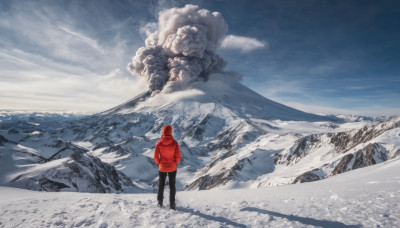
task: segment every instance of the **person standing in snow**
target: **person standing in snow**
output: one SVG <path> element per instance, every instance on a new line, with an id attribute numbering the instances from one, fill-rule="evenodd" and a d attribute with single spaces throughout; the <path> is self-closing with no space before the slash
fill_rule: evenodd
<path id="1" fill-rule="evenodd" d="M 167 175 L 169 179 L 170 195 L 170 208 L 175 210 L 175 202 L 176 188 L 175 186 L 177 170 L 177 166 L 181 158 L 181 155 L 178 143 L 174 139 L 172 135 L 172 127 L 168 125 L 165 125 L 162 130 L 162 137 L 157 143 L 155 148 L 154 157 L 155 162 L 159 165 L 159 180 L 158 193 L 157 198 L 159 207 L 163 207 L 164 190 L 165 182 Z"/>

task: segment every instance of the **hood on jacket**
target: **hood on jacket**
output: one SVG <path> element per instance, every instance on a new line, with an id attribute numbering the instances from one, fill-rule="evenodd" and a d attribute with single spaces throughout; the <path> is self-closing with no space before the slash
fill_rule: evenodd
<path id="1" fill-rule="evenodd" d="M 160 140 L 158 141 L 164 145 L 168 145 L 172 143 L 174 140 L 173 136 L 171 135 L 172 133 L 172 127 L 168 125 L 165 125 L 162 130 L 162 136 Z"/>
<path id="2" fill-rule="evenodd" d="M 162 135 L 165 136 L 171 136 L 172 134 L 172 127 L 169 125 L 165 125 L 164 127 L 163 125 Z"/>

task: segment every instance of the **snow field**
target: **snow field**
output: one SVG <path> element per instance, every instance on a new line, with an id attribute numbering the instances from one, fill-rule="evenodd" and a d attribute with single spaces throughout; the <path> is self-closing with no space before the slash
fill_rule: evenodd
<path id="1" fill-rule="evenodd" d="M 253 189 L 195 191 L 177 192 L 177 211 L 168 210 L 168 189 L 164 201 L 167 207 L 161 208 L 156 207 L 156 194 L 106 194 L 72 193 L 67 192 L 59 193 L 37 192 L 0 186 L 0 227 L 143 227 L 400 227 L 400 160 L 398 159 L 373 166 L 356 170 L 324 180 L 310 183 Z"/>

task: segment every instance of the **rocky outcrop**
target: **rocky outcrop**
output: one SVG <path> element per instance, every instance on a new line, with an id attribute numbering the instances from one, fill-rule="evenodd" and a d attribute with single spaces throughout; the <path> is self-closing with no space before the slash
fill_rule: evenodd
<path id="1" fill-rule="evenodd" d="M 324 178 L 317 174 L 317 172 L 321 171 L 318 169 L 314 169 L 314 170 L 306 172 L 303 174 L 297 177 L 293 182 L 293 184 L 300 183 L 316 181 L 323 179 Z"/>
<path id="2" fill-rule="evenodd" d="M 341 132 L 334 134 L 331 138 L 330 142 L 334 145 L 337 152 L 340 153 L 345 153 L 350 149 L 360 144 L 361 143 L 365 143 L 381 134 L 386 131 L 400 126 L 400 122 L 398 119 L 394 119 L 371 126 L 365 126 L 357 131 Z"/>
<path id="3" fill-rule="evenodd" d="M 110 165 L 102 162 L 99 158 L 94 157 L 86 153 L 75 152 L 70 157 L 49 162 L 43 165 L 39 165 L 33 170 L 31 170 L 15 178 L 7 184 L 9 186 L 42 191 L 71 191 L 97 193 L 126 192 L 140 192 L 143 190 L 136 186 L 127 176 Z"/>
<path id="4" fill-rule="evenodd" d="M 346 172 L 352 170 L 365 167 L 386 161 L 388 160 L 388 153 L 383 147 L 376 143 L 371 143 L 362 149 L 357 151 L 356 153 L 346 155 L 341 159 L 339 163 L 335 168 L 330 175 L 331 176 Z"/>
<path id="5" fill-rule="evenodd" d="M 60 145 L 64 144 L 64 146 L 58 151 L 48 158 L 42 161 L 41 163 L 45 163 L 54 160 L 64 158 L 70 156 L 75 153 L 82 154 L 87 153 L 88 151 L 87 149 L 80 147 L 70 142 L 64 142 L 60 141 L 59 143 Z"/>
<path id="6" fill-rule="evenodd" d="M 10 142 L 8 139 L 1 135 L 0 136 L 0 146 L 4 146 L 5 144 Z"/>
<path id="7" fill-rule="evenodd" d="M 187 127 L 182 133 L 181 138 L 186 138 L 184 137 L 193 138 L 199 141 L 202 141 L 204 137 L 204 133 L 206 130 L 206 125 L 209 120 L 211 117 L 211 115 L 206 115 L 200 122 L 193 125 Z"/>
<path id="8" fill-rule="evenodd" d="M 199 178 L 195 181 L 190 184 L 191 185 L 186 186 L 185 190 L 208 190 L 218 186 L 221 186 L 225 184 L 232 179 L 232 175 L 231 170 L 224 172 L 217 175 L 205 175 Z"/>
<path id="9" fill-rule="evenodd" d="M 295 145 L 290 149 L 289 153 L 279 153 L 275 154 L 274 164 L 279 164 L 288 165 L 297 163 L 298 161 L 310 153 L 311 150 L 316 147 L 323 143 L 322 136 L 325 134 L 312 134 L 314 135 L 310 135 L 303 137 L 296 141 Z M 328 136 L 331 134 L 327 134 Z"/>
<path id="10" fill-rule="evenodd" d="M 353 148 L 362 143 L 365 143 L 387 131 L 400 126 L 400 121 L 398 117 L 390 120 L 369 126 L 365 126 L 358 130 L 354 130 L 346 132 L 316 134 L 305 136 L 299 139 L 289 151 L 285 151 L 275 154 L 275 158 L 274 163 L 277 165 L 290 165 L 295 164 L 304 157 L 324 146 L 330 150 L 326 152 L 328 153 L 341 154 L 346 153 Z M 358 156 L 355 161 L 359 161 L 362 163 L 356 163 L 354 167 L 363 167 L 375 164 L 372 159 L 365 158 L 367 163 L 363 162 L 364 157 L 359 153 L 352 156 Z M 347 169 L 347 167 L 344 167 L 344 163 L 339 162 L 335 171 L 335 173 Z M 351 155 L 345 155 L 343 162 L 349 162 L 346 160 L 350 159 Z"/>
<path id="11" fill-rule="evenodd" d="M 318 180 L 353 170 L 384 162 L 388 160 L 388 151 L 383 147 L 377 143 L 372 143 L 355 152 L 347 154 L 340 159 L 329 164 L 327 164 L 320 168 L 317 168 L 311 171 L 306 172 L 296 178 L 293 182 L 294 184 L 297 183 L 309 182 Z M 333 170 L 325 168 L 327 167 L 334 167 Z"/>
<path id="12" fill-rule="evenodd" d="M 354 155 L 352 154 L 348 154 L 343 157 L 333 171 L 332 171 L 331 175 L 335 175 L 349 171 L 350 171 L 349 167 L 348 166 L 350 162 L 351 162 L 354 157 Z"/>

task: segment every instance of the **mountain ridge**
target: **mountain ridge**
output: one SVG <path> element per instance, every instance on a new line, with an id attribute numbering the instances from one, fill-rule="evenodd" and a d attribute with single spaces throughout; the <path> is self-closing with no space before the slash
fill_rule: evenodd
<path id="1" fill-rule="evenodd" d="M 19 122 L 15 125 L 9 123 L 0 125 L 0 135 L 17 143 L 13 146 L 6 146 L 9 159 L 16 164 L 13 172 L 22 173 L 27 172 L 21 162 L 30 166 L 39 166 L 68 157 L 82 149 L 88 154 L 126 175 L 138 189 L 133 191 L 150 191 L 157 186 L 158 169 L 152 158 L 155 144 L 158 140 L 163 125 L 172 125 L 174 138 L 180 143 L 182 155 L 177 182 L 177 190 L 197 190 L 217 188 L 252 188 L 262 186 L 289 184 L 293 183 L 295 179 L 303 174 L 321 167 L 327 159 L 338 159 L 340 154 L 323 154 L 331 148 L 331 137 L 349 134 L 339 132 L 359 131 L 366 124 L 376 123 L 371 120 L 358 120 L 358 122 L 346 122 L 339 118 L 331 116 L 321 116 L 300 111 L 270 100 L 251 90 L 237 81 L 225 80 L 226 75 L 215 75 L 206 82 L 195 82 L 189 89 L 172 92 L 163 91 L 157 94 L 145 92 L 111 109 L 75 120 L 60 122 L 41 122 L 34 124 Z M 324 153 L 313 158 L 314 154 L 308 151 L 308 138 L 318 140 Z M 302 140 L 306 143 L 303 151 L 297 150 L 299 164 L 284 162 L 288 155 L 292 153 Z M 363 136 L 366 140 L 354 141 L 354 146 L 374 140 L 379 136 L 368 131 Z M 400 143 L 393 139 L 389 147 L 385 146 L 390 153 L 400 148 Z M 29 153 L 53 160 L 39 162 L 39 157 L 28 157 Z M 20 163 L 13 160 L 15 155 L 26 153 Z M 35 179 L 48 178 L 45 182 L 58 181 L 42 174 Z M 375 142 L 381 145 L 388 140 L 384 138 Z M 60 153 L 65 147 L 73 152 Z M 103 192 L 102 187 L 98 186 L 94 191 Z M 396 124 L 392 130 L 397 133 L 398 128 Z M 341 142 L 344 137 L 339 137 L 336 141 Z M 88 173 L 96 172 L 89 167 Z M 69 170 L 67 166 L 62 165 L 64 170 Z M 11 181 L 7 176 L 1 179 Z M 382 134 L 391 130 L 383 129 Z M 339 162 L 331 164 L 337 166 Z"/>

